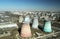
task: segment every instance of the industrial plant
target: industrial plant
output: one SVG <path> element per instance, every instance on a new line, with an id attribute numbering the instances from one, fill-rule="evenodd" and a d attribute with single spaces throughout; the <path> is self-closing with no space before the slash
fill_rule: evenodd
<path id="1" fill-rule="evenodd" d="M 60 12 L 54 11 L 0 11 L 0 39 L 60 39 Z"/>

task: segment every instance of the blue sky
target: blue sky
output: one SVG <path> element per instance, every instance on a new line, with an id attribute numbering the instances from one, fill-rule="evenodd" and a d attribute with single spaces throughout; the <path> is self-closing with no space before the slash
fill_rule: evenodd
<path id="1" fill-rule="evenodd" d="M 60 10 L 60 1 L 58 0 L 52 0 L 54 1 L 50 0 L 0 0 L 0 10 Z"/>

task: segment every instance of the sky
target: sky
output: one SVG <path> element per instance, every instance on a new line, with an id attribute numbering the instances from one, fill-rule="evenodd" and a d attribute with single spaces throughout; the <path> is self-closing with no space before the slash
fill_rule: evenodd
<path id="1" fill-rule="evenodd" d="M 59 11 L 60 9 L 60 1 L 58 0 L 0 0 L 0 10 L 42 10 L 40 11 L 44 10 L 42 11 L 47 10 L 54 11 L 55 10 Z"/>

